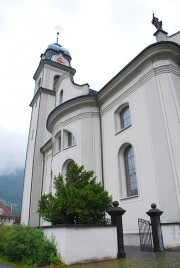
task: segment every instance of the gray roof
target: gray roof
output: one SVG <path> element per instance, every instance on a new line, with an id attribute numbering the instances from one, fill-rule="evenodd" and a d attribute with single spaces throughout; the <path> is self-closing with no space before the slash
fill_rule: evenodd
<path id="1" fill-rule="evenodd" d="M 41 54 L 41 59 L 51 59 L 52 56 L 57 54 L 61 53 L 67 58 L 70 60 L 71 60 L 71 56 L 68 50 L 64 48 L 59 44 L 58 43 L 54 43 L 49 45 L 48 46 L 44 54 Z"/>

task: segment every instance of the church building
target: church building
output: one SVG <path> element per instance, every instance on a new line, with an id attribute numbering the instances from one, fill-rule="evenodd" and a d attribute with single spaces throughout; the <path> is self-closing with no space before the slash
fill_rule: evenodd
<path id="1" fill-rule="evenodd" d="M 88 84 L 79 85 L 75 83 L 73 77 L 76 71 L 71 65 L 71 56 L 68 50 L 64 48 L 57 42 L 48 46 L 45 52 L 41 56 L 40 62 L 34 75 L 35 85 L 35 90 L 33 98 L 30 104 L 32 110 L 26 159 L 21 222 L 31 226 L 39 226 L 48 225 L 39 216 L 37 212 L 37 204 L 42 194 L 53 193 L 53 177 L 60 173 L 64 175 L 69 164 L 73 161 L 84 166 L 85 170 L 94 170 L 98 182 L 102 183 L 105 188 L 126 212 L 123 217 L 123 223 L 125 234 L 138 234 L 138 218 L 149 219 L 146 214 L 152 203 L 156 203 L 157 207 L 163 211 L 161 222 L 167 226 L 180 226 L 180 31 L 170 36 L 165 32 L 157 19 L 154 23 L 157 29 L 154 35 L 157 41 L 144 49 L 118 73 L 97 92 L 91 89 Z"/>

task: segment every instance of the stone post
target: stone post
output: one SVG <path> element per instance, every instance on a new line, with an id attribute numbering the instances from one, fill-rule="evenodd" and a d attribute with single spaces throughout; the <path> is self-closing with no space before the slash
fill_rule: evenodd
<path id="1" fill-rule="evenodd" d="M 117 258 L 126 258 L 126 255 L 124 251 L 123 231 L 122 219 L 122 215 L 127 211 L 125 210 L 120 207 L 117 206 L 119 205 L 118 201 L 114 201 L 113 204 L 113 208 L 112 208 L 106 212 L 111 216 L 111 223 L 116 225 L 117 227 L 117 237 L 118 249 Z"/>
<path id="2" fill-rule="evenodd" d="M 154 204 L 151 204 L 151 209 L 145 213 L 149 216 L 150 216 L 151 221 L 152 233 L 154 248 L 154 250 L 155 252 L 164 251 L 164 248 L 163 239 L 161 227 L 160 216 L 162 215 L 163 211 L 156 209 L 156 204 L 152 203 Z"/>

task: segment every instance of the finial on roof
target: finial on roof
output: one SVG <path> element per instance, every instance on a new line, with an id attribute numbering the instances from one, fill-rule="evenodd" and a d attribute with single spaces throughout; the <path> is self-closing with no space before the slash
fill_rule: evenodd
<path id="1" fill-rule="evenodd" d="M 62 31 L 62 27 L 58 25 L 58 26 L 55 27 L 55 28 L 57 31 L 57 37 L 56 42 L 58 45 L 59 35 L 59 31 Z"/>
<path id="2" fill-rule="evenodd" d="M 152 21 L 152 23 L 156 28 L 158 30 L 162 30 L 162 21 L 158 21 L 160 20 L 158 18 L 154 16 L 154 12 L 153 14 L 153 17 L 151 23 Z"/>

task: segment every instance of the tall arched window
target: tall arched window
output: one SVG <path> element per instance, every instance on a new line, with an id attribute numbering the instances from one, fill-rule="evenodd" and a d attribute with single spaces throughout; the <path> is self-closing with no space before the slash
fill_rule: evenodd
<path id="1" fill-rule="evenodd" d="M 55 75 L 54 77 L 53 86 L 53 90 L 56 90 L 57 86 L 60 76 L 61 75 Z"/>
<path id="2" fill-rule="evenodd" d="M 135 162 L 134 153 L 133 147 L 130 144 L 124 151 L 124 156 L 125 172 L 126 180 L 127 194 L 128 198 L 130 196 L 138 195 L 137 183 L 136 172 Z"/>
<path id="3" fill-rule="evenodd" d="M 69 159 L 65 161 L 62 167 L 62 174 L 64 177 L 66 173 L 69 166 L 72 162 L 75 162 L 73 161 L 75 160 Z"/>
<path id="4" fill-rule="evenodd" d="M 131 197 L 134 197 L 138 195 L 138 188 L 136 168 L 136 164 L 134 150 L 131 144 L 127 143 L 124 143 L 121 147 L 119 151 L 118 159 L 119 165 L 120 188 L 120 198 L 123 199 Z"/>

